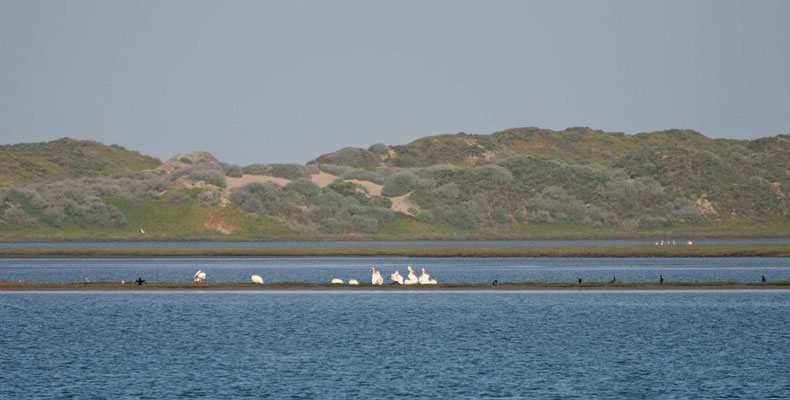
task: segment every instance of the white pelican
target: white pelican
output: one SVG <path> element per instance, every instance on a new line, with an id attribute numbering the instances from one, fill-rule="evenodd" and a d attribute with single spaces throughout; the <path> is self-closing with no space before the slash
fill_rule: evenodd
<path id="1" fill-rule="evenodd" d="M 194 276 L 194 281 L 197 282 L 201 282 L 206 279 L 206 273 L 201 271 L 202 270 L 198 270 Z"/>
<path id="2" fill-rule="evenodd" d="M 661 239 L 660 245 L 664 246 L 662 245 L 664 245 L 664 241 L 662 240 Z"/>
<path id="3" fill-rule="evenodd" d="M 408 266 L 409 274 L 408 273 L 408 278 L 404 283 L 404 284 L 409 285 L 417 284 L 419 281 L 418 277 L 414 274 L 413 268 L 410 266 Z"/>
<path id="4" fill-rule="evenodd" d="M 688 245 L 693 245 L 693 243 L 690 239 L 687 244 Z"/>
<path id="5" fill-rule="evenodd" d="M 355 279 L 350 279 L 348 282 L 349 285 L 359 285 L 359 282 Z"/>
<path id="6" fill-rule="evenodd" d="M 421 274 L 419 277 L 419 283 L 422 284 L 437 284 L 437 280 L 432 280 L 430 279 L 430 275 L 425 272 L 425 268 L 422 268 Z"/>
<path id="7" fill-rule="evenodd" d="M 331 281 L 331 284 L 344 284 L 344 281 L 341 279 L 337 278 L 333 278 Z"/>
<path id="8" fill-rule="evenodd" d="M 404 282 L 404 278 L 398 273 L 400 272 L 396 270 L 392 275 L 391 273 L 391 279 L 393 283 L 403 284 Z"/>
<path id="9" fill-rule="evenodd" d="M 261 276 L 257 275 L 252 275 L 251 277 L 251 281 L 257 284 L 263 284 L 264 282 Z"/>
<path id="10" fill-rule="evenodd" d="M 655 242 L 655 245 L 659 245 L 659 243 L 657 242 Z"/>
<path id="11" fill-rule="evenodd" d="M 383 279 L 379 271 L 376 271 L 375 268 L 372 268 L 372 276 L 371 283 L 374 285 L 382 285 L 383 283 Z"/>

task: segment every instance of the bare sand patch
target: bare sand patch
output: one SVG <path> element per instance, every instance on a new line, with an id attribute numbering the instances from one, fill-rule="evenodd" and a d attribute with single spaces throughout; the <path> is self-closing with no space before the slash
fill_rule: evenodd
<path id="1" fill-rule="evenodd" d="M 332 183 L 335 179 L 339 178 L 337 176 L 327 173 L 323 171 L 317 174 L 311 175 L 310 179 L 320 187 L 325 187 Z"/>
<path id="2" fill-rule="evenodd" d="M 710 201 L 703 197 L 696 199 L 696 205 L 700 212 L 704 214 L 718 215 L 718 213 L 713 205 Z"/>
<path id="3" fill-rule="evenodd" d="M 221 200 L 221 205 L 226 206 L 230 203 L 229 198 L 231 189 L 242 187 L 251 183 L 262 183 L 271 182 L 281 186 L 283 186 L 291 182 L 291 180 L 282 178 L 264 175 L 251 175 L 245 174 L 240 177 L 226 177 L 226 181 L 227 187 L 222 191 Z"/>
<path id="4" fill-rule="evenodd" d="M 382 189 L 382 185 L 377 184 L 369 181 L 365 181 L 354 179 L 345 180 L 361 186 L 367 189 L 367 194 L 374 196 L 381 196 Z"/>
<path id="5" fill-rule="evenodd" d="M 411 192 L 404 195 L 395 197 L 390 197 L 392 204 L 391 210 L 398 212 L 401 212 L 408 215 L 413 216 L 408 210 L 410 208 L 418 208 L 418 206 L 409 200 L 409 195 L 410 197 Z"/>
<path id="6" fill-rule="evenodd" d="M 245 174 L 240 177 L 226 177 L 227 189 L 229 190 L 235 188 L 241 187 L 251 183 L 262 183 L 271 182 L 283 186 L 291 182 L 291 180 L 283 178 L 276 177 L 263 175 L 249 175 Z"/>

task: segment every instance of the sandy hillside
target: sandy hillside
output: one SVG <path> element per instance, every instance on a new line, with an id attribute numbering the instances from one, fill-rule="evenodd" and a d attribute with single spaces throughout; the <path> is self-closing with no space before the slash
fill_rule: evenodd
<path id="1" fill-rule="evenodd" d="M 368 190 L 368 194 L 374 196 L 381 196 L 382 186 L 372 182 L 353 179 L 345 180 L 364 187 Z"/>
<path id="2" fill-rule="evenodd" d="M 414 216 L 407 210 L 412 207 L 417 208 L 419 207 L 408 199 L 411 192 L 404 195 L 395 197 L 390 197 L 392 204 L 391 210 L 403 213 L 412 216 Z"/>
<path id="3" fill-rule="evenodd" d="M 183 154 L 178 154 L 173 157 L 158 167 L 153 170 L 157 171 L 164 170 L 164 171 L 171 172 L 175 170 L 192 166 L 200 161 L 209 162 L 218 162 L 218 160 L 211 154 L 207 152 L 193 152 L 195 153 Z M 182 158 L 189 159 L 191 163 L 186 163 L 181 161 Z"/>
<path id="4" fill-rule="evenodd" d="M 270 182 L 283 186 L 292 181 L 288 179 L 262 175 L 245 175 L 237 178 L 231 177 L 226 177 L 227 187 L 223 190 L 222 197 L 222 204 L 226 206 L 229 202 L 229 198 L 231 189 L 241 187 L 251 183 L 257 182 L 261 183 Z M 407 210 L 410 208 L 418 206 L 407 199 L 411 192 L 402 196 L 395 197 L 391 197 L 392 205 L 391 210 L 411 215 Z M 351 179 L 346 181 L 365 187 L 369 193 L 365 194 L 369 196 L 381 196 L 382 186 L 373 182 Z M 338 177 L 324 172 L 317 174 L 311 175 L 310 180 L 321 187 L 325 187 L 335 181 Z"/>
<path id="5" fill-rule="evenodd" d="M 245 174 L 240 177 L 226 177 L 227 190 L 244 186 L 248 184 L 257 182 L 262 183 L 271 182 L 283 186 L 292 181 L 288 179 L 275 177 L 271 176 L 261 175 L 249 175 Z"/>
<path id="6" fill-rule="evenodd" d="M 337 176 L 330 174 L 321 171 L 320 173 L 312 175 L 310 179 L 320 187 L 325 187 L 332 183 L 335 179 L 339 178 Z"/>

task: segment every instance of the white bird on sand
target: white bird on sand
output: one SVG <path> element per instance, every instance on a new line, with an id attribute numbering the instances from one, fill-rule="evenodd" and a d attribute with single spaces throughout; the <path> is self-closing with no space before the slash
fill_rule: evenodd
<path id="1" fill-rule="evenodd" d="M 252 275 L 251 277 L 251 281 L 257 284 L 263 284 L 264 282 L 261 276 L 257 275 Z"/>
<path id="2" fill-rule="evenodd" d="M 422 268 L 421 273 L 419 277 L 419 283 L 422 284 L 437 284 L 437 280 L 432 280 L 430 279 L 430 275 L 425 272 L 425 268 Z"/>
<path id="3" fill-rule="evenodd" d="M 201 282 L 206 279 L 206 273 L 201 271 L 202 270 L 198 270 L 194 276 L 194 281 L 197 282 Z"/>
<path id="4" fill-rule="evenodd" d="M 350 279 L 348 282 L 349 285 L 359 285 L 359 282 L 355 279 Z"/>
<path id="5" fill-rule="evenodd" d="M 345 282 L 341 279 L 337 278 L 333 278 L 331 281 L 332 284 L 342 284 Z"/>
<path id="6" fill-rule="evenodd" d="M 372 268 L 372 276 L 371 283 L 374 285 L 382 285 L 383 283 L 383 279 L 379 271 L 376 271 L 375 268 Z"/>
<path id="7" fill-rule="evenodd" d="M 408 266 L 409 274 L 408 273 L 408 278 L 404 283 L 404 284 L 409 285 L 411 285 L 419 283 L 419 279 L 418 278 L 414 273 L 412 266 Z"/>
<path id="8" fill-rule="evenodd" d="M 396 270 L 392 275 L 391 273 L 391 279 L 393 283 L 403 284 L 404 282 L 404 278 L 398 273 L 400 272 Z"/>

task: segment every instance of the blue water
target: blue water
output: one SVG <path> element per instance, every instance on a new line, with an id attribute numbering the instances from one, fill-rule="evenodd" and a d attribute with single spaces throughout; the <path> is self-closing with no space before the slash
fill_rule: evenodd
<path id="1" fill-rule="evenodd" d="M 331 398 L 553 398 L 576 399 L 603 398 L 790 398 L 790 291 L 634 292 L 614 292 L 176 292 L 0 292 L 0 399 L 42 398 Z"/>
<path id="2" fill-rule="evenodd" d="M 653 245 L 656 241 L 667 240 L 674 240 L 679 245 L 685 245 L 689 238 L 665 238 L 659 237 L 654 239 L 600 240 L 480 240 L 458 241 L 302 241 L 248 242 L 221 242 L 199 241 L 166 242 L 152 241 L 128 242 L 0 242 L 0 248 L 43 248 L 82 247 L 129 248 L 156 247 L 312 247 L 327 246 L 331 247 L 344 246 L 491 246 L 581 246 L 604 245 Z M 734 238 L 732 239 L 693 239 L 694 244 L 790 244 L 790 238 Z"/>
<path id="3" fill-rule="evenodd" d="M 461 258 L 348 257 L 297 257 L 290 258 L 72 258 L 0 259 L 0 280 L 40 282 L 82 282 L 86 277 L 94 281 L 132 281 L 140 277 L 149 281 L 184 282 L 191 281 L 197 270 L 206 271 L 208 282 L 248 282 L 251 274 L 258 274 L 267 282 L 288 281 L 311 282 L 329 282 L 332 278 L 370 280 L 370 267 L 376 267 L 386 279 L 397 269 L 405 277 L 408 265 L 413 265 L 418 275 L 422 266 L 438 282 L 487 283 L 496 280 L 503 282 L 539 281 L 550 282 L 574 282 L 579 278 L 588 281 L 608 281 L 614 277 L 623 282 L 641 282 L 658 280 L 659 275 L 663 275 L 666 281 L 709 281 L 726 280 L 744 282 L 758 282 L 763 274 L 770 281 L 790 279 L 790 258 Z"/>

